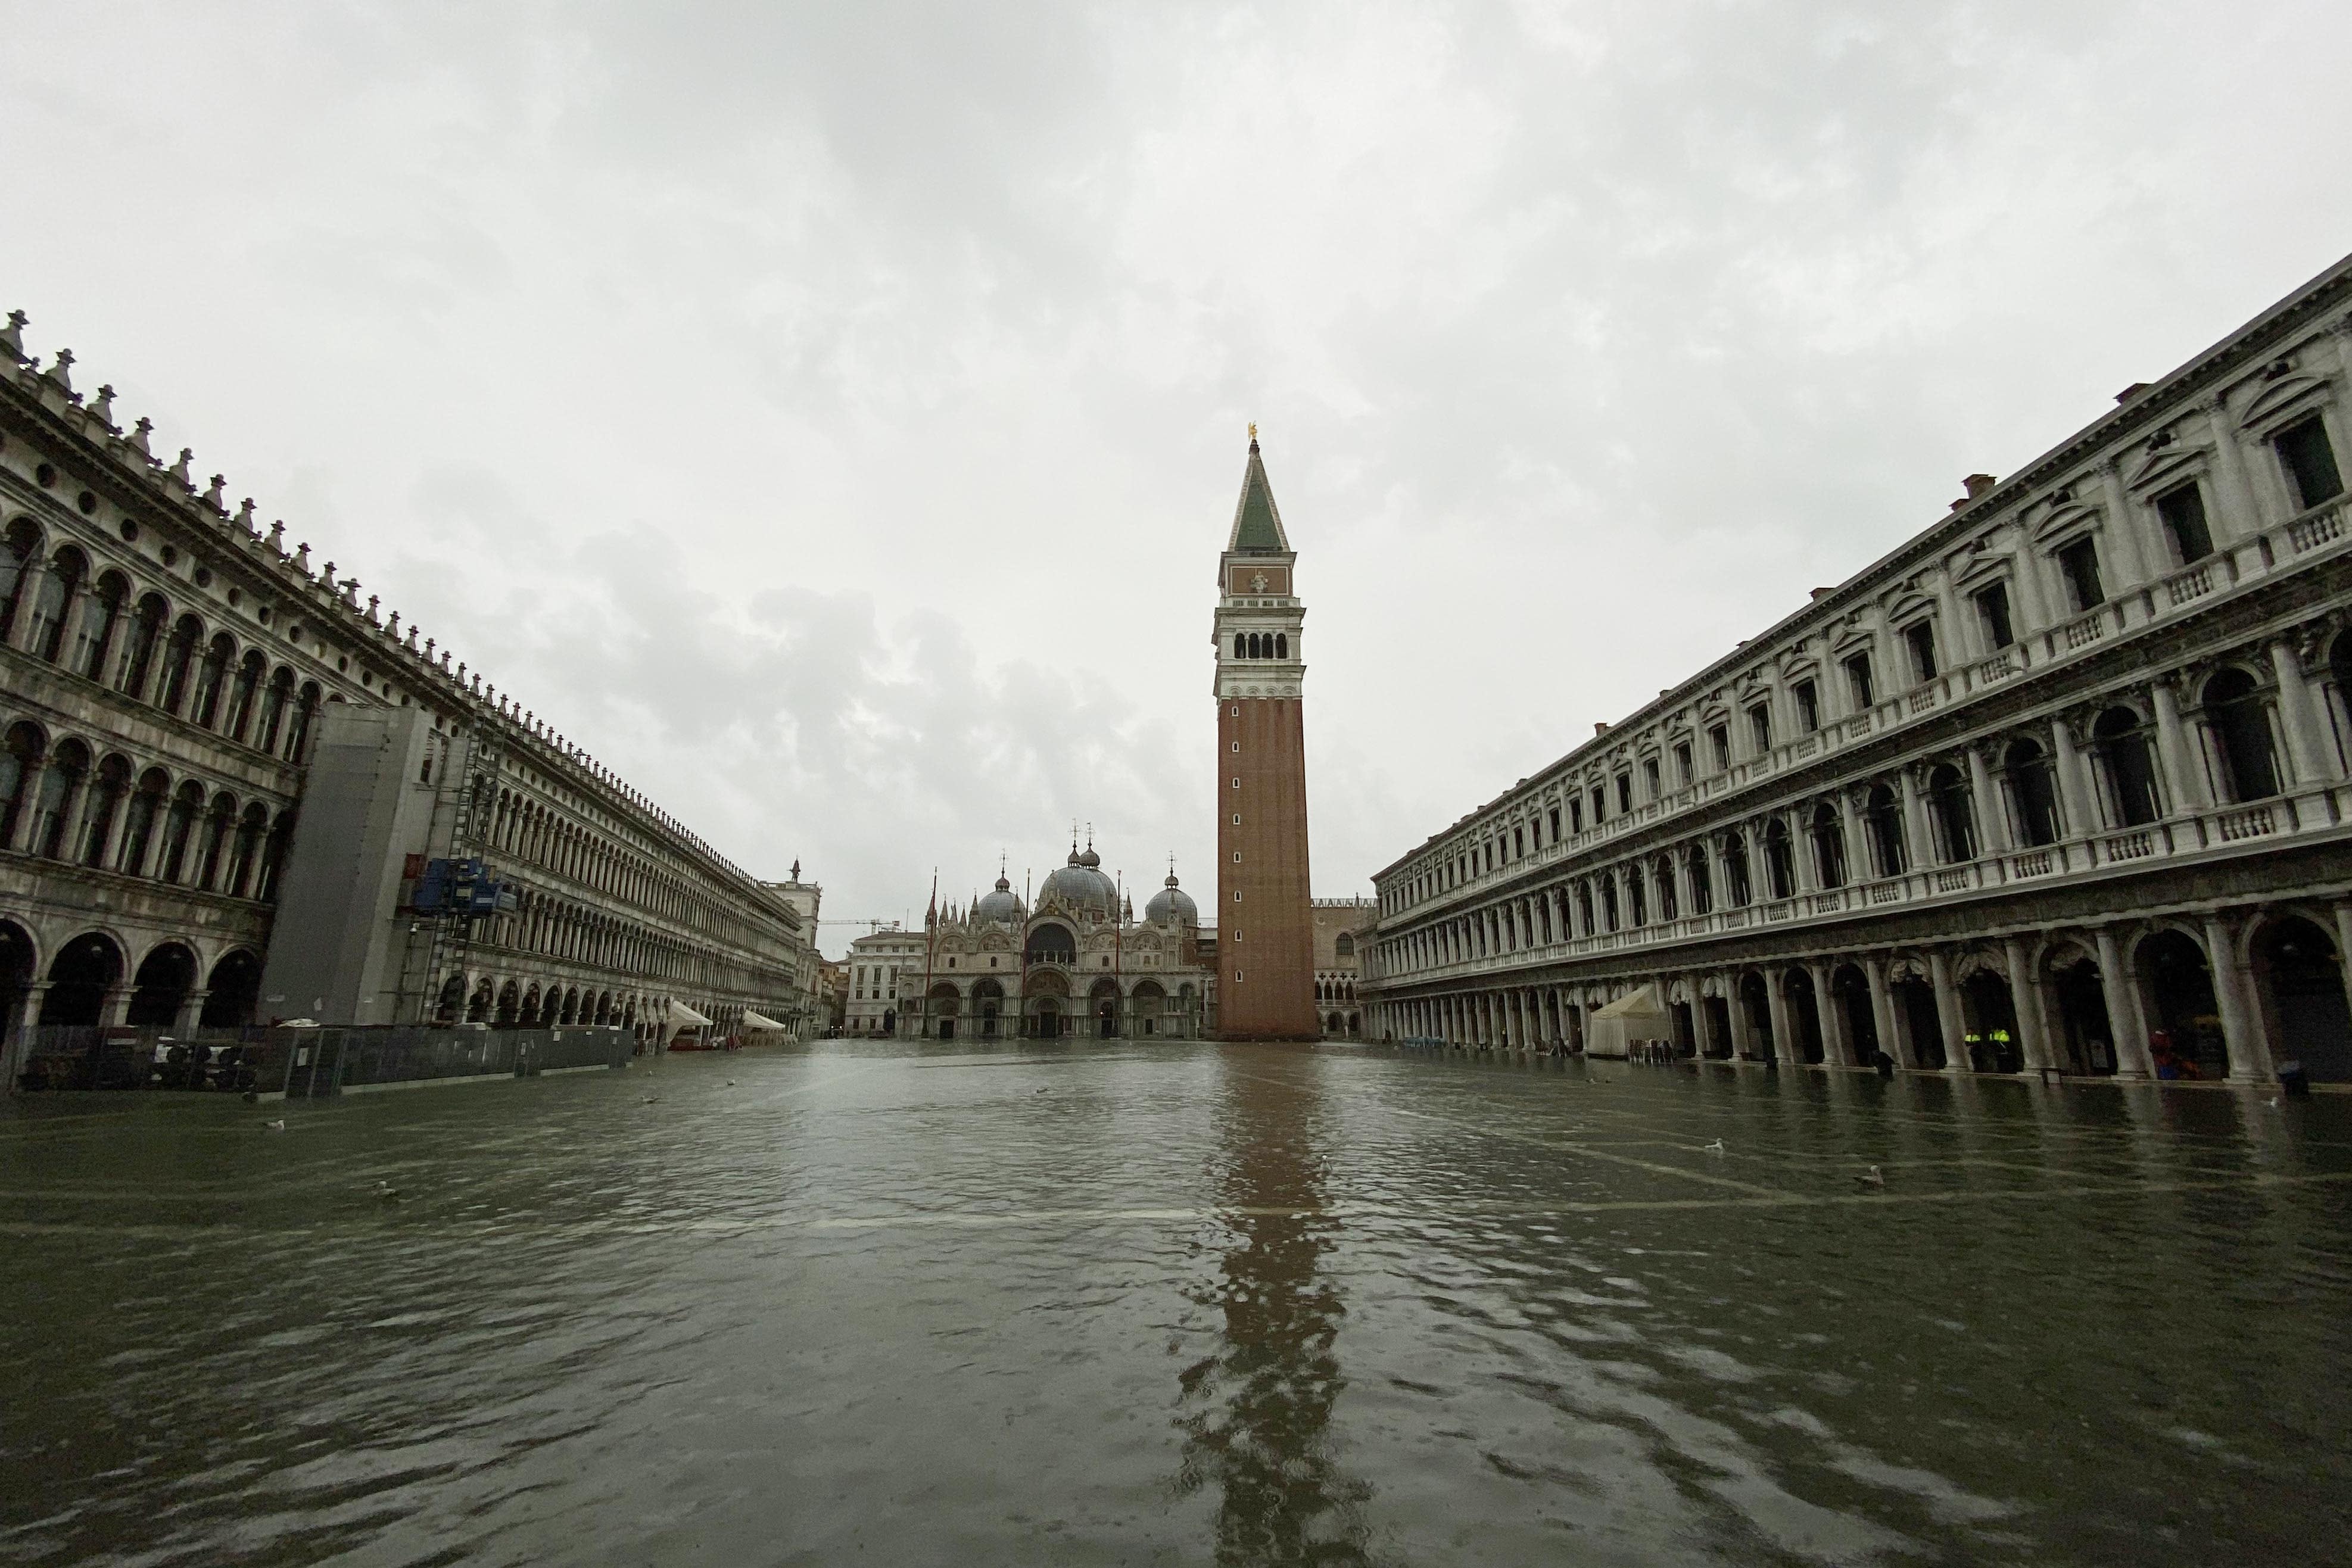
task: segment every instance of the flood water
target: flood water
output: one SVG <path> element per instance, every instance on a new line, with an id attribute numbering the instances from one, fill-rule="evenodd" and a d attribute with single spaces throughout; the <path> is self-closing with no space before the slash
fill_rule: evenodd
<path id="1" fill-rule="evenodd" d="M 833 1044 L 594 1073 L 256 1108 L 193 1095 L 58 1096 L 0 1109 L 0 1560 L 16 1563 L 2306 1563 L 2352 1559 L 2352 1098 L 2268 1104 L 2259 1095 L 1601 1064 L 1514 1064 L 1349 1050 L 1195 1045 Z"/>

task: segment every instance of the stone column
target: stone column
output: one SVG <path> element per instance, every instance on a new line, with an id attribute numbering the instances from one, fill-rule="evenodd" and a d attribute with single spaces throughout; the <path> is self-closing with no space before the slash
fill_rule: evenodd
<path id="1" fill-rule="evenodd" d="M 174 1034 L 183 1039 L 193 1036 L 199 1027 L 202 1012 L 209 993 L 206 988 L 192 988 L 184 998 L 173 1024 Z"/>
<path id="2" fill-rule="evenodd" d="M 2231 1080 L 2259 1084 L 2274 1083 L 2276 1075 L 2269 1047 L 2251 1001 L 2251 977 L 2236 956 L 2233 926 L 2218 914 L 2207 914 L 2201 922 L 2208 962 L 2231 1063 Z"/>
<path id="3" fill-rule="evenodd" d="M 2110 587 L 2111 597 L 2118 598 L 2150 580 L 2151 572 L 2138 548 L 2138 519 L 2115 461 L 2103 465 L 2101 478 L 2108 525 L 2102 532 L 2103 539 L 2108 546 L 2108 569 L 2116 580 Z"/>
<path id="4" fill-rule="evenodd" d="M 103 1027 L 121 1027 L 126 1022 L 128 1007 L 133 988 L 126 984 L 114 986 L 105 993 L 101 1004 L 100 1021 Z"/>
<path id="5" fill-rule="evenodd" d="M 1964 1020 L 1958 993 L 1952 980 L 1949 959 L 1942 948 L 1930 949 L 1927 956 L 1948 1072 L 1970 1071 L 1973 1068 L 1966 1051 Z"/>
<path id="6" fill-rule="evenodd" d="M 37 554 L 26 561 L 19 579 L 15 600 L 15 611 L 6 639 L 7 645 L 19 651 L 31 652 L 36 607 L 50 568 L 47 558 Z"/>
<path id="7" fill-rule="evenodd" d="M 1885 958 L 1874 956 L 1864 959 L 1864 971 L 1868 982 L 1874 1022 L 1880 1040 L 1880 1049 L 1892 1058 L 1901 1061 L 1904 1053 L 1903 1039 L 1897 1029 Z M 1916 1060 L 1901 1062 L 1906 1066 L 1916 1065 Z"/>
<path id="8" fill-rule="evenodd" d="M 1791 825 L 1790 844 L 1795 894 L 1801 896 L 1817 892 L 1822 884 L 1814 858 L 1810 824 L 1802 810 L 1791 810 L 1781 814 L 1782 821 Z"/>
<path id="9" fill-rule="evenodd" d="M 1827 961 L 1808 961 L 1804 967 L 1813 986 L 1815 1009 L 1822 1034 L 1824 1061 L 1827 1064 L 1848 1067 L 1855 1065 L 1852 1045 L 1847 1034 L 1843 1009 L 1831 992 L 1831 969 Z"/>
<path id="10" fill-rule="evenodd" d="M 2262 512 L 2239 448 L 2235 423 L 2224 397 L 2218 395 L 2205 405 L 2213 423 L 2215 467 L 2217 476 L 2215 515 L 2209 518 L 2216 543 L 2225 551 L 2232 545 L 2261 531 Z"/>
<path id="11" fill-rule="evenodd" d="M 1902 810 L 1910 868 L 1923 873 L 1937 863 L 1932 830 L 1928 821 L 1915 770 L 1905 765 L 1898 771 Z"/>
<path id="12" fill-rule="evenodd" d="M 1979 857 L 2006 855 L 2012 844 L 2001 792 L 1992 776 L 1983 745 L 1972 742 L 1966 748 L 1973 812 L 1978 821 L 1980 841 Z"/>
<path id="13" fill-rule="evenodd" d="M 2102 925 L 2094 934 L 2103 994 L 2115 1042 L 2119 1077 L 2153 1079 L 2154 1073 L 2147 1024 L 2141 1009 L 2136 981 L 2127 969 L 2115 931 Z"/>
<path id="14" fill-rule="evenodd" d="M 1769 1013 L 1773 1038 L 1773 1054 L 1776 1060 L 1784 1064 L 1796 1062 L 1797 1059 L 1784 984 L 1787 973 L 1786 968 L 1771 968 L 1765 971 Z"/>
<path id="15" fill-rule="evenodd" d="M 13 1018 L 0 1019 L 0 1098 L 17 1093 L 20 1089 L 19 1080 L 28 1052 L 31 1030 L 35 1028 L 50 982 L 37 980 L 29 983 Z"/>
<path id="16" fill-rule="evenodd" d="M 2278 684 L 2278 709 L 2295 779 L 2305 787 L 2331 779 L 2335 771 L 2329 765 L 2329 749 L 2321 739 L 2325 727 L 2313 702 L 2310 685 L 2304 673 L 2298 653 L 2289 638 L 2278 637 L 2272 640 L 2269 651 Z"/>
<path id="17" fill-rule="evenodd" d="M 1842 789 L 1836 793 L 1848 884 L 1857 885 L 1875 879 L 1854 793 L 1852 789 Z"/>
<path id="18" fill-rule="evenodd" d="M 2053 769 L 2065 821 L 2062 838 L 2088 836 L 2098 830 L 2097 815 L 2090 803 L 2093 798 L 2083 773 L 2083 758 L 2074 740 L 2071 727 L 2063 716 L 2051 721 Z"/>
<path id="19" fill-rule="evenodd" d="M 2018 1030 L 2018 1040 L 2024 1071 L 2037 1073 L 2053 1064 L 2047 1025 L 2042 1008 L 2041 988 L 2028 970 L 2023 944 L 2015 937 L 2003 939 L 2002 950 Z"/>
<path id="20" fill-rule="evenodd" d="M 2151 683 L 2152 703 L 2156 715 L 2158 740 L 2158 766 L 2166 777 L 2167 806 L 2173 811 L 2205 809 L 2214 804 L 2206 783 L 2200 755 L 2189 743 L 2181 718 L 2178 697 L 2171 678 L 2165 677 Z"/>
<path id="21" fill-rule="evenodd" d="M 1740 988 L 1738 970 L 1725 972 L 1723 983 L 1727 1002 L 1727 1013 L 1730 1026 L 1733 1060 L 1744 1060 L 1754 1049 L 1753 1036 Z"/>

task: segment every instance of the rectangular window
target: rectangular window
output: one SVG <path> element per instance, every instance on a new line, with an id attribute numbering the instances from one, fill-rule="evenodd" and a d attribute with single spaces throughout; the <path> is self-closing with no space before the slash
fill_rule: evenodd
<path id="1" fill-rule="evenodd" d="M 1676 744 L 1674 753 L 1679 787 L 1687 788 L 1694 782 L 1694 771 L 1692 752 L 1688 742 Z"/>
<path id="2" fill-rule="evenodd" d="M 1711 727 L 1708 732 L 1716 771 L 1720 772 L 1727 771 L 1731 765 L 1730 747 L 1727 726 L 1719 725 Z"/>
<path id="3" fill-rule="evenodd" d="M 1622 773 L 1615 778 L 1618 809 L 1621 814 L 1630 812 L 1633 805 L 1632 777 L 1630 773 Z"/>
<path id="4" fill-rule="evenodd" d="M 1524 856 L 1526 850 L 1524 831 L 1515 828 L 1513 832 L 1514 852 L 1515 857 Z"/>
<path id="5" fill-rule="evenodd" d="M 1580 833 L 1583 830 L 1583 813 L 1581 800 L 1572 798 L 1569 803 L 1571 833 Z"/>
<path id="6" fill-rule="evenodd" d="M 1769 706 L 1760 705 L 1748 711 L 1756 752 L 1760 756 L 1769 752 L 1772 745 L 1771 723 Z"/>
<path id="7" fill-rule="evenodd" d="M 1924 683 L 1935 678 L 1937 669 L 1933 627 L 1930 622 L 1922 620 L 1905 629 L 1902 634 L 1910 655 L 1916 683 Z"/>
<path id="8" fill-rule="evenodd" d="M 1550 832 L 1553 841 L 1556 844 L 1561 837 L 1560 810 L 1556 807 L 1550 809 L 1549 813 Z"/>
<path id="9" fill-rule="evenodd" d="M 1661 778 L 1659 763 L 1654 758 L 1643 760 L 1643 767 L 1645 790 L 1650 799 L 1655 800 L 1661 793 Z"/>
<path id="10" fill-rule="evenodd" d="M 1603 787 L 1596 786 L 1591 790 L 1591 819 L 1596 827 L 1605 820 L 1606 809 L 1606 795 Z"/>
<path id="11" fill-rule="evenodd" d="M 2316 507 L 2343 492 L 2340 474 L 2322 417 L 2315 413 L 2277 434 L 2273 444 L 2288 473 L 2302 508 Z"/>
<path id="12" fill-rule="evenodd" d="M 2210 536 L 2200 486 L 2193 480 L 2157 497 L 2156 508 L 2173 546 L 2178 563 L 2186 567 L 2213 553 Z"/>
<path id="13" fill-rule="evenodd" d="M 2011 619 L 2009 597 L 2005 584 L 1997 583 L 1977 592 L 1973 597 L 1990 650 L 1998 651 L 2011 646 L 2015 641 Z"/>
<path id="14" fill-rule="evenodd" d="M 2105 601 L 2095 540 L 2084 537 L 2058 551 L 2057 560 L 2074 608 L 2078 612 L 2088 612 Z"/>
<path id="15" fill-rule="evenodd" d="M 1849 685 L 1850 695 L 1857 711 L 1865 711 L 1874 706 L 1874 695 L 1870 656 L 1866 652 L 1849 656 L 1843 663 L 1843 667 Z"/>
<path id="16" fill-rule="evenodd" d="M 1806 680 L 1797 684 L 1793 689 L 1801 732 L 1810 734 L 1820 729 L 1820 716 L 1817 687 L 1813 681 Z"/>

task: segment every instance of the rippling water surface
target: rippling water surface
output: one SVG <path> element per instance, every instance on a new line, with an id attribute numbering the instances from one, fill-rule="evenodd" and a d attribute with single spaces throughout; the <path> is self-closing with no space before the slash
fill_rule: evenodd
<path id="1" fill-rule="evenodd" d="M 1203 1045 L 936 1048 L 839 1044 L 288 1107 L 279 1134 L 254 1108 L 187 1096 L 58 1097 L 0 1111 L 0 1560 L 28 1563 L 2206 1563 L 2345 1562 L 2352 1512 L 2352 1100 L 2268 1104 L 2259 1096 L 1595 1065 L 1510 1066 L 1365 1052 Z"/>

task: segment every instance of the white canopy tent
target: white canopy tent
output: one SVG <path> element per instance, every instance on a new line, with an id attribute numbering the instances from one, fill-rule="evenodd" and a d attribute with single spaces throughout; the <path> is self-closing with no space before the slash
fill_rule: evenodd
<path id="1" fill-rule="evenodd" d="M 789 1026 L 768 1017 L 756 1010 L 746 1008 L 743 1021 L 746 1028 L 751 1030 L 789 1032 Z"/>
<path id="2" fill-rule="evenodd" d="M 712 1019 L 684 1002 L 673 1000 L 668 1005 L 665 1021 L 669 1028 L 677 1029 L 708 1026 L 712 1025 Z"/>
<path id="3" fill-rule="evenodd" d="M 1653 987 L 1644 986 L 1598 1009 L 1589 1017 L 1586 1039 L 1588 1055 L 1628 1058 L 1635 1042 L 1674 1040 L 1673 1015 L 1659 999 Z"/>

